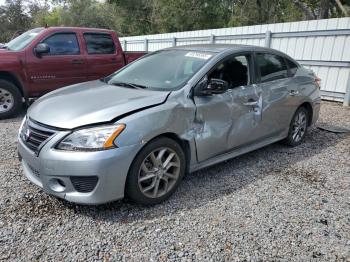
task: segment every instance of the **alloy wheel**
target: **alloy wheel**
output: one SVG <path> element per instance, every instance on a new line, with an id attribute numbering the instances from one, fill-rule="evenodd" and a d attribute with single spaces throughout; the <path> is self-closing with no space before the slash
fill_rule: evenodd
<path id="1" fill-rule="evenodd" d="M 146 197 L 153 198 L 157 198 L 161 197 L 171 190 L 175 185 L 179 178 L 180 174 L 180 159 L 176 152 L 171 149 L 167 147 L 163 147 L 154 150 L 144 159 L 139 170 L 138 177 L 138 184 L 141 191 Z"/>
<path id="2" fill-rule="evenodd" d="M 295 116 L 294 121 L 292 127 L 292 138 L 295 142 L 299 142 L 304 136 L 306 131 L 307 125 L 307 116 L 305 112 L 303 111 L 301 111 Z"/>
<path id="3" fill-rule="evenodd" d="M 8 111 L 11 110 L 14 105 L 14 98 L 12 94 L 7 90 L 2 88 L 0 88 L 0 113 L 3 113 Z"/>

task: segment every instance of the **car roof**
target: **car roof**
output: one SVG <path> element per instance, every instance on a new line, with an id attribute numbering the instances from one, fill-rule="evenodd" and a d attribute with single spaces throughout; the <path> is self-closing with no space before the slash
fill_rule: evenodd
<path id="1" fill-rule="evenodd" d="M 274 52 L 279 53 L 284 55 L 286 55 L 276 50 L 269 48 L 262 47 L 250 45 L 230 44 L 195 44 L 193 45 L 186 45 L 167 48 L 166 50 L 182 50 L 195 51 L 208 52 L 221 53 L 229 51 L 233 51 L 237 52 L 244 51 L 263 51 Z"/>

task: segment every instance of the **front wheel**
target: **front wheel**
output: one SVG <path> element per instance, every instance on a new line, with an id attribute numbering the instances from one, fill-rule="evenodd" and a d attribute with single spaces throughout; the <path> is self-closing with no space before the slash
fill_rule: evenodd
<path id="1" fill-rule="evenodd" d="M 307 131 L 309 119 L 309 113 L 304 107 L 300 107 L 295 113 L 292 119 L 289 130 L 288 135 L 284 142 L 288 145 L 291 146 L 296 146 L 303 142 L 305 138 Z"/>
<path id="2" fill-rule="evenodd" d="M 5 119 L 16 115 L 20 110 L 22 106 L 22 98 L 21 94 L 16 86 L 12 83 L 8 81 L 4 80 L 0 80 L 0 119 Z"/>
<path id="3" fill-rule="evenodd" d="M 186 164 L 184 152 L 179 144 L 173 140 L 168 138 L 162 137 L 152 141 L 141 150 L 132 163 L 127 179 L 126 186 L 126 195 L 132 200 L 137 203 L 145 205 L 152 205 L 160 203 L 170 197 L 175 191 L 182 179 L 185 173 L 185 166 Z"/>

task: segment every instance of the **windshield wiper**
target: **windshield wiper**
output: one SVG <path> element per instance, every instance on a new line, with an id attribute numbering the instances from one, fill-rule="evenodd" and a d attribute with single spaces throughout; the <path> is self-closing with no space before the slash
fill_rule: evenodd
<path id="1" fill-rule="evenodd" d="M 113 83 L 109 83 L 113 85 L 125 87 L 139 89 L 144 89 L 148 87 L 146 86 L 145 86 L 137 84 L 122 82 L 111 82 Z"/>

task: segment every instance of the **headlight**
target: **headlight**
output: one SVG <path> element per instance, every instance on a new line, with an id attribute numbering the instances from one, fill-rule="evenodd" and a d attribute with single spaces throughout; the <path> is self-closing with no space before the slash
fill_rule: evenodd
<path id="1" fill-rule="evenodd" d="M 27 116 L 25 116 L 22 121 L 19 129 L 19 135 L 21 135 L 22 131 L 27 119 Z"/>
<path id="2" fill-rule="evenodd" d="M 108 149 L 117 147 L 114 143 L 115 138 L 125 129 L 125 124 L 116 124 L 118 125 L 101 126 L 97 127 L 78 130 L 70 134 L 66 137 L 58 144 L 56 148 L 58 149 L 72 151 L 95 151 Z"/>

